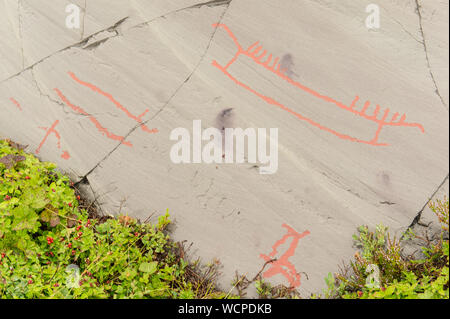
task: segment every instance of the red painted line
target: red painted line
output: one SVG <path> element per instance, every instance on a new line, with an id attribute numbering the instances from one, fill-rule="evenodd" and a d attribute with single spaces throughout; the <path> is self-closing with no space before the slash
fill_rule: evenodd
<path id="1" fill-rule="evenodd" d="M 159 131 L 156 129 L 151 129 L 147 127 L 147 126 L 143 124 L 142 117 L 150 110 L 146 109 L 140 116 L 136 116 L 130 113 L 129 110 L 120 103 L 110 94 L 106 92 L 105 92 L 96 86 L 90 83 L 82 81 L 72 72 L 68 72 L 72 79 L 76 81 L 78 83 L 89 88 L 90 89 L 95 92 L 106 97 L 108 99 L 118 108 L 122 111 L 130 118 L 141 124 L 141 129 L 146 132 L 149 133 L 156 133 Z"/>
<path id="2" fill-rule="evenodd" d="M 340 133 L 334 130 L 320 124 L 296 112 L 273 99 L 264 95 L 260 93 L 236 79 L 215 61 L 213 61 L 213 65 L 220 69 L 224 74 L 237 84 L 242 87 L 259 97 L 269 104 L 276 106 L 296 117 L 301 120 L 306 122 L 320 129 L 330 133 L 342 139 L 376 146 L 384 146 L 389 145 L 384 143 L 378 143 L 371 141 L 367 141 L 358 139 L 345 134 Z"/>
<path id="3" fill-rule="evenodd" d="M 61 147 L 61 136 L 55 128 L 59 124 L 59 120 L 56 120 L 52 125 L 50 128 L 44 127 L 39 127 L 42 129 L 47 132 L 46 133 L 46 134 L 38 147 L 34 153 L 39 154 L 42 147 L 45 143 L 50 135 L 50 134 L 54 134 L 56 137 L 58 141 L 57 142 L 57 148 L 60 149 Z M 70 159 L 70 154 L 66 151 L 64 151 L 61 156 L 62 158 L 66 160 Z"/>
<path id="4" fill-rule="evenodd" d="M 284 70 L 280 70 L 280 66 L 278 63 L 279 57 L 276 58 L 272 66 L 268 66 L 272 59 L 272 54 L 270 54 L 266 62 L 261 62 L 261 60 L 267 53 L 266 49 L 257 57 L 257 53 L 262 50 L 262 46 L 258 46 L 252 53 L 253 48 L 258 45 L 259 41 L 251 45 L 245 52 L 239 43 L 236 37 L 225 24 L 213 24 L 213 27 L 220 27 L 224 29 L 235 44 L 237 48 L 237 52 L 225 67 L 221 66 L 215 61 L 211 63 L 237 84 L 259 97 L 268 103 L 276 106 L 304 121 L 320 129 L 328 132 L 342 139 L 360 143 L 368 144 L 374 146 L 385 146 L 389 144 L 377 142 L 383 126 L 392 126 L 415 127 L 419 129 L 423 133 L 425 132 L 424 127 L 418 123 L 405 123 L 406 117 L 404 114 L 398 122 L 394 122 L 398 115 L 396 112 L 390 122 L 386 122 L 389 112 L 387 108 L 381 120 L 377 118 L 381 107 L 377 105 L 374 114 L 369 116 L 365 113 L 371 102 L 367 100 L 361 112 L 354 109 L 359 98 L 357 95 L 349 107 L 344 104 L 318 92 L 300 83 L 293 80 L 283 73 Z M 333 104 L 344 110 L 376 123 L 378 127 L 374 137 L 371 141 L 361 140 L 338 132 L 324 126 L 310 119 L 303 116 L 271 98 L 260 93 L 234 78 L 227 70 L 237 59 L 241 54 L 250 57 L 256 63 L 262 66 L 290 84 L 317 98 L 329 103 Z"/>
<path id="5" fill-rule="evenodd" d="M 260 254 L 260 257 L 264 259 L 267 262 L 273 260 L 277 253 L 278 247 L 285 243 L 289 238 L 293 238 L 291 242 L 288 249 L 286 251 L 281 257 L 270 263 L 270 268 L 262 274 L 264 278 L 269 278 L 277 274 L 281 274 L 287 279 L 291 286 L 295 288 L 300 286 L 301 281 L 301 275 L 297 272 L 295 267 L 288 259 L 293 256 L 298 245 L 300 239 L 310 234 L 310 232 L 306 231 L 301 234 L 297 232 L 292 228 L 286 224 L 284 224 L 281 226 L 287 229 L 287 234 L 285 235 L 272 246 L 272 252 L 268 255 Z"/>
<path id="6" fill-rule="evenodd" d="M 21 111 L 22 111 L 22 107 L 21 107 L 20 103 L 18 103 L 15 99 L 11 97 L 10 100 L 13 104 L 15 104 L 16 107 Z"/>
<path id="7" fill-rule="evenodd" d="M 102 135 L 106 135 L 107 138 L 114 140 L 119 141 L 123 144 L 130 147 L 133 145 L 129 142 L 125 141 L 125 139 L 123 136 L 119 136 L 109 132 L 106 128 L 103 127 L 95 117 L 89 114 L 83 109 L 82 108 L 71 103 L 62 93 L 59 89 L 55 88 L 54 89 L 55 91 L 64 103 L 76 112 L 83 115 L 87 116 L 91 122 L 95 125 L 98 130 Z"/>
<path id="8" fill-rule="evenodd" d="M 59 120 L 56 120 L 49 129 L 47 128 L 40 128 L 46 131 L 46 134 L 38 147 L 35 152 L 37 154 L 39 154 L 42 147 L 45 143 L 47 139 L 51 133 L 54 133 L 58 140 L 58 141 L 60 140 L 60 136 L 58 132 L 55 129 L 55 127 L 59 124 Z"/>

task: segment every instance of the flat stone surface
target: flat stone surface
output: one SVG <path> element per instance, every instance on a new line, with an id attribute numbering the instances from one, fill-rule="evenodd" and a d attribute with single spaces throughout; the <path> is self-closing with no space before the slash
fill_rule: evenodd
<path id="1" fill-rule="evenodd" d="M 268 264 L 264 275 L 271 283 L 294 284 L 304 297 L 324 289 L 323 278 L 354 254 L 351 236 L 359 225 L 385 224 L 396 234 L 408 227 L 432 196 L 448 192 L 449 123 L 448 118 L 448 1 L 379 0 L 381 28 L 370 30 L 365 26 L 367 1 L 275 1 L 263 0 L 202 1 L 72 1 L 80 7 L 81 23 L 79 29 L 68 29 L 65 24 L 67 2 L 19 0 L 0 3 L 0 135 L 25 144 L 42 159 L 55 162 L 76 181 L 86 178 L 103 211 L 110 214 L 127 213 L 143 220 L 156 211 L 154 219 L 168 209 L 175 221 L 173 238 L 194 243 L 194 252 L 205 261 L 218 257 L 223 265 L 220 282 L 223 289 L 229 289 L 236 271 L 252 278 L 270 257 L 277 258 L 280 270 Z M 193 120 L 201 120 L 202 128 L 217 127 L 219 114 L 230 107 L 224 126 L 239 128 L 278 128 L 279 166 L 276 174 L 264 175 L 252 163 L 234 164 L 174 164 L 168 155 L 175 142 L 168 139 L 172 130 L 179 127 L 192 131 Z M 267 50 L 262 60 L 241 53 L 233 62 L 239 46 L 245 50 L 257 41 L 262 46 L 256 57 Z M 279 57 L 284 73 L 276 72 L 263 64 L 270 56 Z"/>

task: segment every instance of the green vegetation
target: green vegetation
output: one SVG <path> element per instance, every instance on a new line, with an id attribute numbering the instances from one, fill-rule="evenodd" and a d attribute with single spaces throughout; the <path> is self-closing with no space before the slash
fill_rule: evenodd
<path id="1" fill-rule="evenodd" d="M 449 299 L 449 243 L 448 238 L 449 222 L 449 202 L 446 198 L 443 202 L 439 200 L 429 206 L 437 216 L 441 224 L 441 232 L 440 239 L 434 242 L 416 235 L 411 230 L 408 234 L 409 238 L 415 238 L 423 241 L 423 252 L 426 259 L 418 260 L 402 256 L 401 251 L 400 241 L 396 239 L 391 239 L 387 232 L 387 228 L 381 225 L 377 226 L 376 230 L 372 232 L 365 226 L 359 227 L 359 235 L 354 235 L 354 239 L 361 251 L 355 254 L 355 259 L 351 261 L 349 266 L 344 266 L 336 275 L 329 274 L 325 280 L 329 289 L 324 293 L 324 298 L 365 299 Z M 446 233 L 447 239 L 443 239 Z"/>
<path id="2" fill-rule="evenodd" d="M 41 162 L 32 155 L 27 154 L 11 141 L 0 141 L 0 298 L 220 298 L 226 295 L 215 290 L 214 283 L 217 267 L 211 266 L 202 272 L 197 263 L 191 264 L 185 261 L 183 247 L 171 241 L 165 230 L 170 222 L 168 214 L 160 217 L 156 225 L 143 224 L 127 216 L 122 216 L 117 219 L 94 216 L 80 206 L 81 199 L 69 179 L 56 171 L 54 164 Z"/>

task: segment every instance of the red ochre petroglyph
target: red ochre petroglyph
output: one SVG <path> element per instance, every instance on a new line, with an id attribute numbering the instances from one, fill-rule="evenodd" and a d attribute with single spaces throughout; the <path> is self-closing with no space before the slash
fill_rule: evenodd
<path id="1" fill-rule="evenodd" d="M 57 140 L 57 145 L 58 149 L 61 149 L 61 145 L 60 140 L 61 142 L 61 136 L 55 128 L 59 124 L 59 120 L 56 120 L 52 125 L 50 128 L 45 127 L 41 127 L 39 128 L 47 132 L 46 133 L 46 134 L 38 147 L 34 153 L 39 154 L 42 147 L 45 143 L 50 135 L 50 134 L 54 134 L 56 137 L 58 141 Z M 71 157 L 67 151 L 63 151 L 61 158 L 67 160 Z"/>
<path id="2" fill-rule="evenodd" d="M 140 124 L 140 128 L 145 132 L 150 133 L 156 133 L 159 131 L 158 130 L 154 128 L 152 129 L 148 128 L 145 124 L 143 124 L 142 118 L 149 110 L 150 109 L 146 109 L 143 113 L 138 116 L 136 116 L 132 114 L 110 94 L 101 90 L 101 89 L 94 85 L 87 82 L 85 82 L 77 78 L 73 72 L 68 72 L 68 73 L 72 78 L 74 80 L 78 83 L 82 85 L 87 87 L 93 91 L 102 95 L 109 99 L 114 105 L 122 111 L 130 118 L 134 120 Z"/>
<path id="3" fill-rule="evenodd" d="M 15 99 L 11 97 L 10 100 L 20 111 L 22 111 L 22 107 L 21 107 L 20 103 L 18 103 Z"/>
<path id="4" fill-rule="evenodd" d="M 134 120 L 140 124 L 140 128 L 145 132 L 150 133 L 157 133 L 158 129 L 151 129 L 146 126 L 142 120 L 143 116 L 148 113 L 149 109 L 146 109 L 143 113 L 138 116 L 132 114 L 110 94 L 101 90 L 101 89 L 92 84 L 82 81 L 76 77 L 74 73 L 68 72 L 71 78 L 81 85 L 85 86 L 109 99 L 114 105 L 122 111 L 130 118 Z M 69 107 L 76 112 L 89 118 L 102 135 L 106 135 L 110 139 L 119 141 L 126 146 L 132 146 L 131 142 L 125 141 L 125 137 L 116 135 L 110 132 L 104 127 L 100 123 L 96 118 L 88 113 L 82 108 L 71 103 L 63 93 L 58 88 L 54 88 L 54 90 L 63 102 Z M 57 145 L 58 149 L 61 149 L 61 136 L 55 128 L 59 124 L 59 120 L 56 120 L 50 128 L 44 127 L 39 127 L 47 132 L 45 136 L 34 153 L 39 154 L 41 149 L 51 134 L 55 135 L 57 139 Z M 18 109 L 22 111 L 20 104 L 15 99 L 11 97 L 10 100 Z M 70 159 L 70 155 L 67 151 L 63 151 L 61 157 L 66 160 Z"/>
<path id="5" fill-rule="evenodd" d="M 267 55 L 266 49 L 261 52 L 262 48 L 257 41 L 246 50 L 243 49 L 236 37 L 225 24 L 213 24 L 213 27 L 220 27 L 224 29 L 235 44 L 237 48 L 237 52 L 226 66 L 219 65 L 217 61 L 213 60 L 212 64 L 220 70 L 235 83 L 254 94 L 269 104 L 276 106 L 296 117 L 320 129 L 330 133 L 342 139 L 374 146 L 387 146 L 388 144 L 378 142 L 380 133 L 383 127 L 387 126 L 412 127 L 416 127 L 424 133 L 424 129 L 422 125 L 418 123 L 407 123 L 405 114 L 404 113 L 396 123 L 396 121 L 400 114 L 398 113 L 393 114 L 392 118 L 388 120 L 390 110 L 388 108 L 383 111 L 381 118 L 377 118 L 382 108 L 377 104 L 375 112 L 371 115 L 365 113 L 372 102 L 366 101 L 361 112 L 354 109 L 360 97 L 355 97 L 350 106 L 348 106 L 327 96 L 323 95 L 312 89 L 300 83 L 293 80 L 286 75 L 286 69 L 280 69 L 279 57 L 273 59 L 273 57 L 271 53 L 263 63 L 262 59 Z M 332 104 L 344 110 L 352 113 L 362 118 L 376 123 L 378 127 L 372 140 L 362 140 L 336 131 L 312 120 L 300 114 L 271 98 L 260 93 L 249 86 L 239 81 L 230 74 L 227 69 L 237 60 L 240 55 L 248 56 L 257 64 L 262 66 L 290 84 L 319 99 Z"/>
<path id="6" fill-rule="evenodd" d="M 135 121 L 140 124 L 140 128 L 145 132 L 150 133 L 156 133 L 159 131 L 154 128 L 152 129 L 148 128 L 143 122 L 142 117 L 148 113 L 149 109 L 146 109 L 143 113 L 138 116 L 136 116 L 130 113 L 129 110 L 120 103 L 110 94 L 102 90 L 96 86 L 90 83 L 81 80 L 72 72 L 68 72 L 69 76 L 75 81 L 79 84 L 87 87 L 93 91 L 107 98 L 119 109 L 124 112 L 127 116 Z M 55 91 L 64 103 L 68 106 L 73 110 L 78 113 L 88 117 L 102 135 L 106 135 L 107 138 L 114 140 L 119 141 L 124 145 L 129 146 L 133 146 L 131 142 L 125 141 L 125 137 L 113 134 L 100 124 L 100 122 L 93 116 L 88 113 L 82 108 L 71 103 L 65 95 L 58 89 L 54 88 Z"/>
<path id="7" fill-rule="evenodd" d="M 292 228 L 286 224 L 284 224 L 281 226 L 287 229 L 287 234 L 285 235 L 272 246 L 272 252 L 268 255 L 260 254 L 260 257 L 264 259 L 265 261 L 270 263 L 271 268 L 264 272 L 263 275 L 264 278 L 268 278 L 273 276 L 277 274 L 282 274 L 288 281 L 292 287 L 300 287 L 301 274 L 296 271 L 295 267 L 288 259 L 293 256 L 298 245 L 300 239 L 310 234 L 310 232 L 306 231 L 301 234 L 297 232 Z M 289 247 L 283 255 L 278 259 L 274 260 L 274 258 L 278 252 L 277 249 L 280 245 L 284 244 L 290 236 L 292 240 Z"/>
<path id="8" fill-rule="evenodd" d="M 103 135 L 105 135 L 110 139 L 114 140 L 119 141 L 124 145 L 132 147 L 131 146 L 133 145 L 129 142 L 125 141 L 125 139 L 123 136 L 119 136 L 109 132 L 106 128 L 103 127 L 97 119 L 93 116 L 89 114 L 83 109 L 82 108 L 71 103 L 62 93 L 59 89 L 55 88 L 55 91 L 64 103 L 76 112 L 83 115 L 87 116 L 90 121 L 95 125 L 99 132 Z"/>

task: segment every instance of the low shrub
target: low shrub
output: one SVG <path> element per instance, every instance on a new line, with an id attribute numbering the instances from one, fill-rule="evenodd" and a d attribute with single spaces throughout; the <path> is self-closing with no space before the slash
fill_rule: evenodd
<path id="1" fill-rule="evenodd" d="M 170 221 L 168 214 L 160 217 L 156 225 L 142 224 L 126 215 L 117 218 L 92 218 L 84 208 L 79 207 L 80 196 L 77 196 L 69 179 L 55 170 L 56 166 L 51 163 L 40 162 L 35 156 L 26 153 L 16 144 L 9 141 L 0 141 L 0 298 L 190 298 L 223 297 L 224 295 L 216 291 L 213 282 L 203 280 L 201 274 L 193 273 L 198 267 L 190 264 L 180 257 L 180 246 L 171 241 L 165 230 Z"/>
<path id="2" fill-rule="evenodd" d="M 449 202 L 447 198 L 443 201 L 438 200 L 428 206 L 437 216 L 441 224 L 442 230 L 439 240 L 433 241 L 419 237 L 410 231 L 408 236 L 423 240 L 423 251 L 425 258 L 421 260 L 415 260 L 410 256 L 406 257 L 401 254 L 400 240 L 390 238 L 386 227 L 380 225 L 372 232 L 365 226 L 360 227 L 358 235 L 354 235 L 354 239 L 361 252 L 357 252 L 349 265 L 344 265 L 334 277 L 331 272 L 325 280 L 328 288 L 323 297 L 328 298 L 361 299 L 449 299 L 449 253 L 448 226 Z M 447 239 L 443 238 L 445 233 Z"/>

